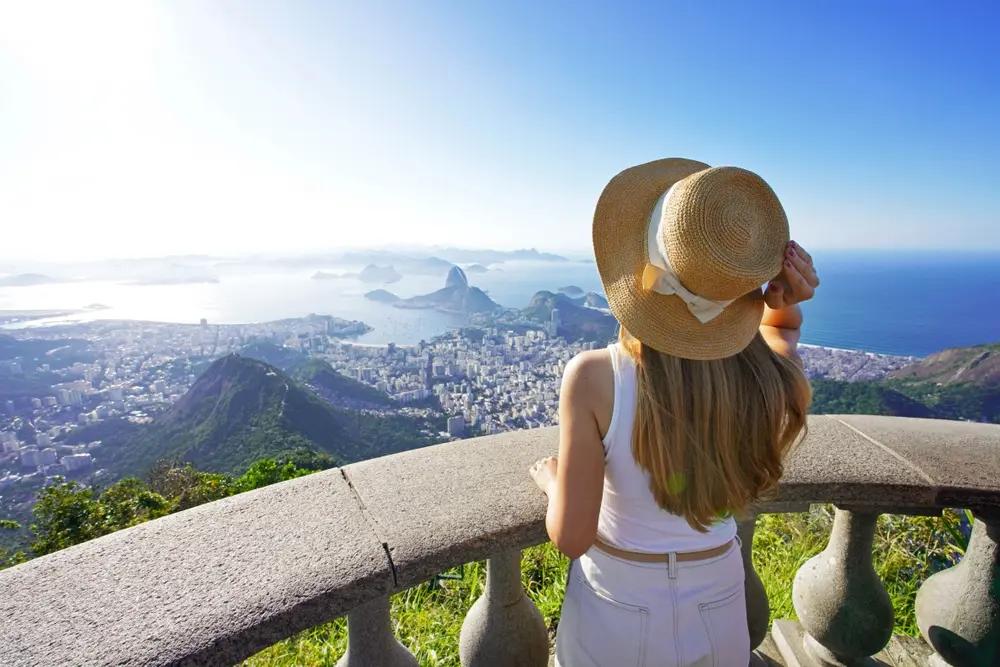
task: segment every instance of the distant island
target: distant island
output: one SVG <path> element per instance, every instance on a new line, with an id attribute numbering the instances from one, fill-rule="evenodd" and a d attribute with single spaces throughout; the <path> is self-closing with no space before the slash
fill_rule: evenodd
<path id="1" fill-rule="evenodd" d="M 367 283 L 378 283 L 387 284 L 399 281 L 403 277 L 392 265 L 386 266 L 379 266 L 374 264 L 370 264 L 363 269 L 358 276 L 358 279 Z"/>
<path id="2" fill-rule="evenodd" d="M 392 293 L 382 289 L 378 289 L 364 294 L 364 298 L 377 302 L 386 303 L 394 303 L 400 300 L 401 298 Z"/>
<path id="3" fill-rule="evenodd" d="M 388 284 L 396 282 L 400 280 L 402 276 L 392 265 L 386 266 L 380 266 L 373 264 L 369 264 L 360 273 L 350 273 L 338 274 L 319 271 L 313 274 L 312 279 L 317 280 L 339 279 L 346 278 L 355 278 L 365 283 Z"/>
<path id="4" fill-rule="evenodd" d="M 568 286 L 559 287 L 557 291 L 573 298 L 581 296 L 584 294 L 584 290 L 580 287 L 573 285 Z"/>
<path id="5" fill-rule="evenodd" d="M 376 290 L 365 295 L 368 299 L 385 303 L 391 303 L 395 308 L 410 309 L 433 309 L 450 313 L 492 313 L 501 307 L 479 288 L 470 286 L 466 274 L 458 266 L 453 266 L 447 275 L 445 287 L 432 293 L 404 299 L 384 290 Z"/>
<path id="6" fill-rule="evenodd" d="M 348 253 L 332 259 L 338 263 L 357 266 L 362 264 L 367 265 L 365 271 L 372 269 L 381 271 L 387 268 L 394 272 L 400 272 L 404 274 L 444 276 L 455 264 L 437 257 L 416 257 L 390 252 L 375 252 Z M 345 274 L 351 277 L 360 277 L 362 274 Z M 386 262 L 388 267 L 380 267 L 379 262 Z M 394 282 L 393 280 L 378 282 Z"/>
<path id="7" fill-rule="evenodd" d="M 45 285 L 60 282 L 48 276 L 40 274 L 29 273 L 27 274 L 22 274 L 0 277 L 0 287 L 19 287 Z"/>
<path id="8" fill-rule="evenodd" d="M 489 270 L 487 267 L 480 264 L 471 264 L 465 268 L 465 272 L 467 273 L 481 274 L 489 272 Z"/>
<path id="9" fill-rule="evenodd" d="M 155 278 L 146 278 L 123 282 L 121 284 L 129 286 L 152 286 L 175 285 L 202 284 L 216 284 L 220 282 L 219 278 L 211 277 L 205 277 L 191 276 L 193 277 Z"/>

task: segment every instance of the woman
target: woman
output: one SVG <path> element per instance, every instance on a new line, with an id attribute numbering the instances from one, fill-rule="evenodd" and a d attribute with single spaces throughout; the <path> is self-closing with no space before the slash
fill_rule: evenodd
<path id="1" fill-rule="evenodd" d="M 530 473 L 548 497 L 547 529 L 552 542 L 572 560 L 556 643 L 556 662 L 562 666 L 745 667 L 750 657 L 742 563 L 734 518 L 778 484 L 784 459 L 803 432 L 811 393 L 796 352 L 801 316 L 797 303 L 811 298 L 819 282 L 809 254 L 789 240 L 788 222 L 780 202 L 762 178 L 748 171 L 675 158 L 652 162 L 626 170 L 611 180 L 598 201 L 592 232 L 597 265 L 612 313 L 621 325 L 620 341 L 606 349 L 581 353 L 566 368 L 561 389 L 559 457 L 536 462 Z"/>

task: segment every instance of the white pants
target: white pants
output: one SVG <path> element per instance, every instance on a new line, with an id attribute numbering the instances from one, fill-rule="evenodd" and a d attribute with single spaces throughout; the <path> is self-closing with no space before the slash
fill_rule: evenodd
<path id="1" fill-rule="evenodd" d="M 734 540 L 733 547 L 723 555 L 698 561 L 666 563 L 648 563 L 623 560 L 592 547 L 583 557 L 571 563 L 556 641 L 556 667 L 746 667 L 751 659 L 744 588 L 744 569 L 738 542 Z"/>

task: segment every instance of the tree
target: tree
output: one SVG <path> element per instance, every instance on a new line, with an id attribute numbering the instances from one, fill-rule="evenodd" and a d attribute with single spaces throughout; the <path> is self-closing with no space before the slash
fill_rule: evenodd
<path id="1" fill-rule="evenodd" d="M 150 490 L 140 479 L 128 478 L 118 482 L 103 492 L 98 499 L 97 503 L 101 525 L 99 530 L 102 535 L 167 515 L 175 505 L 160 494 Z"/>
<path id="2" fill-rule="evenodd" d="M 82 488 L 75 482 L 66 482 L 62 477 L 56 477 L 53 484 L 44 487 L 39 491 L 36 504 L 33 510 L 34 522 L 30 528 L 35 537 L 30 548 L 36 556 L 48 554 L 73 545 L 78 544 L 102 535 L 103 522 L 99 505 L 95 500 L 93 490 L 86 488 Z"/>
<path id="3" fill-rule="evenodd" d="M 291 460 L 282 465 L 273 459 L 264 459 L 257 462 L 242 476 L 235 481 L 234 488 L 236 493 L 253 490 L 276 483 L 310 474 L 311 471 L 298 469 Z"/>
<path id="4" fill-rule="evenodd" d="M 175 462 L 162 461 L 153 466 L 147 483 L 135 478 L 125 478 L 98 494 L 92 489 L 82 487 L 77 483 L 58 478 L 39 492 L 31 530 L 35 538 L 30 548 L 37 557 L 178 511 L 247 491 L 310 474 L 311 470 L 298 468 L 293 461 L 281 462 L 272 459 L 259 460 L 241 477 L 234 479 L 225 475 L 200 471 L 187 464 L 182 466 Z"/>
<path id="5" fill-rule="evenodd" d="M 0 570 L 4 569 L 25 561 L 27 557 L 22 551 L 18 551 L 0 546 Z M 0 530 L 20 530 L 21 526 L 17 522 L 9 520 L 0 520 Z"/>

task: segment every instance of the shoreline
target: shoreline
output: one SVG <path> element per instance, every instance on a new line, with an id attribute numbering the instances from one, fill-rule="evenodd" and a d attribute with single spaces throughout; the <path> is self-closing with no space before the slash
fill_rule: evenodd
<path id="1" fill-rule="evenodd" d="M 201 327 L 199 322 L 181 322 L 108 318 L 93 318 L 77 319 L 73 316 L 97 313 L 101 310 L 76 309 L 70 310 L 0 310 L 0 332 L 10 332 L 85 326 L 94 325 L 134 324 L 164 326 Z M 925 358 L 920 355 L 890 354 L 861 349 L 856 349 L 806 343 L 798 343 L 799 348 L 886 358 L 895 358 L 915 361 Z M 208 323 L 208 327 L 230 327 L 263 326 L 297 320 L 307 320 L 311 316 L 316 317 L 315 313 L 301 317 L 254 322 Z M 351 334 L 344 336 L 333 335 L 333 337 L 358 346 L 387 348 L 390 343 L 365 342 L 362 338 L 376 330 L 366 323 L 362 322 L 368 330 L 363 334 Z M 392 343 L 397 347 L 416 347 L 418 342 Z M 349 322 L 354 322 L 335 315 L 320 315 L 320 317 Z M 401 310 L 438 310 L 434 308 L 401 308 Z M 452 329 L 448 328 L 435 335 L 448 334 Z M 12 317 L 28 318 L 12 321 L 4 321 Z M 55 322 L 49 318 L 58 318 Z"/>
<path id="2" fill-rule="evenodd" d="M 805 343 L 798 343 L 798 348 L 822 350 L 833 352 L 840 352 L 852 354 L 864 354 L 873 357 L 904 359 L 914 362 L 925 358 L 925 356 L 882 353 L 868 350 L 843 348 L 821 345 Z"/>

